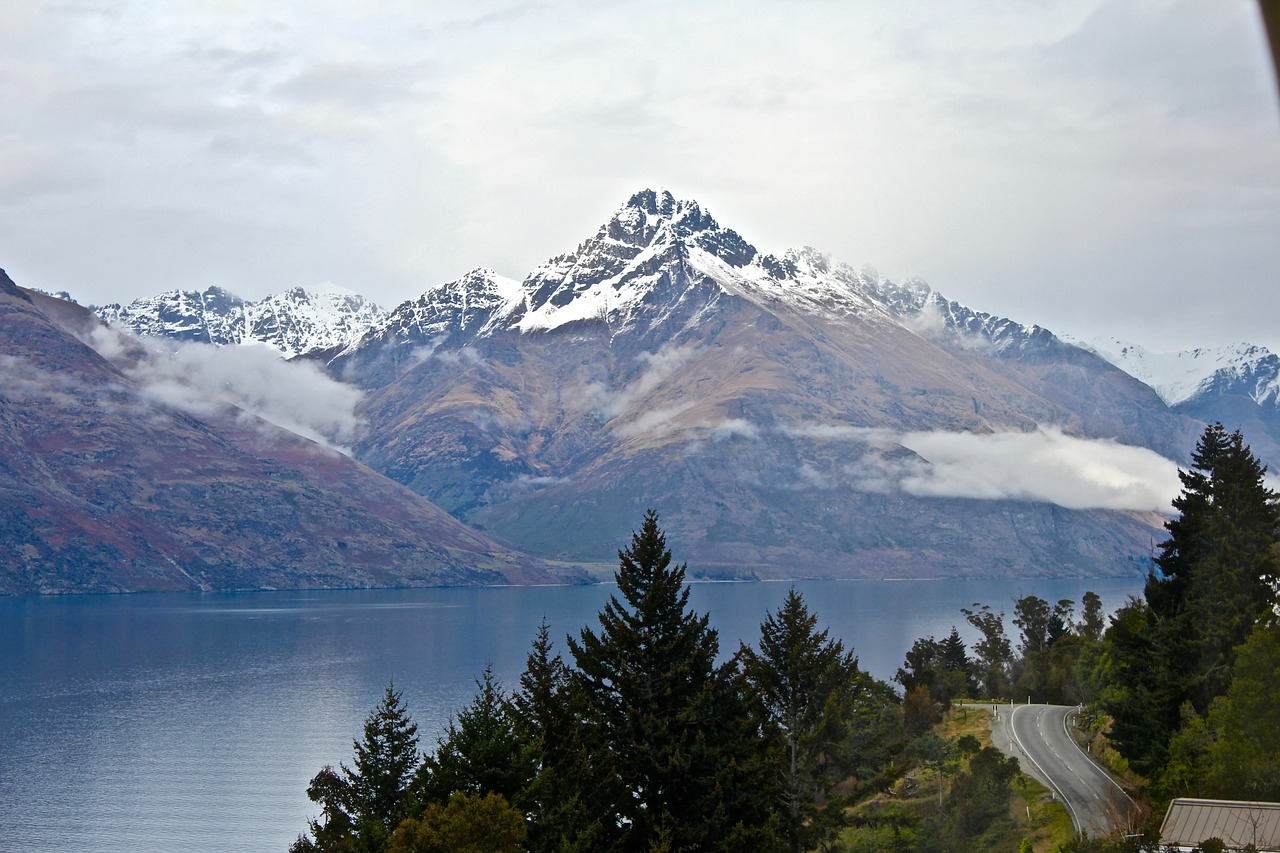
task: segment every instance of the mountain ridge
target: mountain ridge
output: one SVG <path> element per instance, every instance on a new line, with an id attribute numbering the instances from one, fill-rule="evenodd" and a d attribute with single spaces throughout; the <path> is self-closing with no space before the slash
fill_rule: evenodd
<path id="1" fill-rule="evenodd" d="M 345 345 L 385 318 L 386 311 L 355 292 L 331 283 L 309 287 L 296 286 L 258 300 L 245 300 L 220 287 L 212 286 L 202 292 L 173 290 L 123 305 L 117 303 L 89 308 L 109 324 L 144 336 L 221 345 L 265 344 L 281 352 L 286 359 Z"/>
<path id="2" fill-rule="evenodd" d="M 212 404 L 193 415 L 145 391 L 134 370 L 148 353 L 135 345 L 103 342 L 101 321 L 80 306 L 20 288 L 0 272 L 0 375 L 4 379 L 0 426 L 0 593 L 41 593 L 566 582 L 579 576 L 517 553 L 468 528 L 422 498 L 351 459 L 231 406 Z"/>
<path id="3" fill-rule="evenodd" d="M 362 391 L 352 455 L 503 544 L 551 560 L 603 564 L 646 507 L 657 507 L 672 538 L 709 577 L 1121 574 L 1143 572 L 1176 486 L 1176 461 L 1185 459 L 1212 408 L 1173 410 L 1149 387 L 1105 358 L 1046 329 L 968 308 L 913 278 L 895 282 L 807 247 L 766 254 L 696 202 L 645 189 L 634 194 L 574 249 L 553 256 L 518 282 L 481 267 L 403 302 L 350 338 L 302 354 Z"/>
<path id="4" fill-rule="evenodd" d="M 366 428 L 355 455 L 497 537 L 555 559 L 587 559 L 615 540 L 647 500 L 658 506 L 672 535 L 706 571 L 776 577 L 787 558 L 845 576 L 890 571 L 896 576 L 1054 571 L 1134 571 L 1160 526 L 1155 515 L 1108 516 L 1111 532 L 1101 538 L 1086 531 L 1088 513 L 1009 500 L 944 502 L 901 491 L 901 466 L 932 464 L 899 443 L 886 454 L 872 448 L 866 433 L 1034 434 L 1041 425 L 1056 424 L 1070 433 L 1185 453 L 1198 429 L 1167 410 L 1153 391 L 1093 354 L 1067 344 L 1046 330 L 975 312 L 944 299 L 918 280 L 896 285 L 806 248 L 767 256 L 695 204 L 650 191 L 635 195 L 590 238 L 537 268 L 518 286 L 485 284 L 485 316 L 465 326 L 457 309 L 460 282 L 431 289 L 421 300 L 453 294 L 422 328 L 406 321 L 392 334 L 367 335 L 329 362 L 335 373 L 364 387 Z M 893 484 L 877 492 L 846 457 L 893 469 Z M 992 542 L 981 545 L 944 518 L 957 505 Z M 1040 545 L 1019 544 L 1020 529 L 1035 529 Z M 868 529 L 852 539 L 838 532 L 852 525 Z"/>

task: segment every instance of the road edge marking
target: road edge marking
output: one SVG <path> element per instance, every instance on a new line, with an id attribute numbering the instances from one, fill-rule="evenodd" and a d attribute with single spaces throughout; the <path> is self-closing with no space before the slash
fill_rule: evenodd
<path id="1" fill-rule="evenodd" d="M 1076 748 L 1079 753 L 1120 791 L 1136 810 L 1137 804 L 1129 794 L 1112 776 L 1105 768 L 1092 759 L 1091 755 L 1080 747 L 1071 734 L 1067 722 L 1072 713 L 1080 713 L 1080 706 L 1076 706 L 1076 710 L 1068 712 L 1063 718 L 1064 731 L 1070 741 Z"/>
<path id="2" fill-rule="evenodd" d="M 1074 826 L 1077 832 L 1084 831 L 1075 809 L 1068 799 L 1052 778 L 1025 749 L 1017 735 L 1014 720 L 1017 711 L 1026 706 L 1016 705 L 1009 715 L 1008 728 L 1011 736 L 1021 753 L 1025 756 L 1048 783 L 1050 787 L 1067 807 Z"/>

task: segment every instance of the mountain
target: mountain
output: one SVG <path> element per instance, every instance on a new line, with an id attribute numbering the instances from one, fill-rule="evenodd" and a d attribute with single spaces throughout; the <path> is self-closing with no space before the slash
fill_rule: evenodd
<path id="1" fill-rule="evenodd" d="M 382 320 L 386 312 L 360 295 L 330 283 L 310 288 L 296 287 L 257 301 L 246 301 L 217 286 L 201 292 L 174 290 L 124 305 L 112 304 L 91 309 L 109 324 L 146 336 L 220 345 L 258 343 L 276 348 L 287 358 L 346 345 Z"/>
<path id="2" fill-rule="evenodd" d="M 342 454 L 230 406 L 208 402 L 196 412 L 173 405 L 146 381 L 149 351 L 135 340 L 116 338 L 85 308 L 18 287 L 0 270 L 0 571 L 0 593 L 117 592 L 140 590 L 239 589 L 555 582 L 558 578 L 544 563 L 511 551 L 463 525 L 430 502 Z"/>
<path id="3" fill-rule="evenodd" d="M 1114 574 L 1140 571 L 1162 531 L 1155 513 L 1089 508 L 1028 493 L 1039 485 L 965 484 L 927 445 L 980 440 L 982 448 L 1025 448 L 1027 441 L 1058 442 L 1075 450 L 1118 441 L 1184 459 L 1201 425 L 1169 411 L 1153 390 L 1099 357 L 1046 331 L 967 309 L 914 280 L 897 284 L 806 249 L 764 254 L 697 204 L 660 191 L 637 192 L 589 239 L 515 283 L 482 268 L 403 304 L 357 341 L 327 355 L 332 373 L 364 388 L 364 431 L 353 448 L 356 457 L 508 544 L 548 558 L 605 562 L 648 505 L 658 509 L 668 533 L 697 574 L 726 577 Z"/>
<path id="4" fill-rule="evenodd" d="M 1230 428 L 1240 428 L 1248 438 L 1254 451 L 1264 460 L 1280 460 L 1280 357 L 1263 347 L 1247 344 L 1164 353 L 1154 353 L 1140 346 L 1113 339 L 1101 338 L 1078 342 L 1152 387 L 1173 410 L 1204 421 L 1221 421 Z"/>

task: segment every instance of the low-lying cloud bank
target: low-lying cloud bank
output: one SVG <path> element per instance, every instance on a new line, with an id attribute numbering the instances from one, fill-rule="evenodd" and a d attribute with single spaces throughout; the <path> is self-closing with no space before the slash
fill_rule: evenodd
<path id="1" fill-rule="evenodd" d="M 200 343 L 181 343 L 161 349 L 148 347 L 148 356 L 125 369 L 150 399 L 198 416 L 209 416 L 228 405 L 340 452 L 347 453 L 359 422 L 354 410 L 363 396 L 358 388 L 331 379 L 319 366 L 307 361 L 285 361 L 275 349 L 257 345 L 222 347 Z M 122 352 L 127 344 L 139 345 L 137 338 L 125 339 L 115 329 L 97 329 L 91 344 L 108 359 Z"/>
<path id="2" fill-rule="evenodd" d="M 1070 509 L 1108 509 L 1171 512 L 1171 503 L 1181 489 L 1177 464 L 1146 448 L 1124 445 L 1114 441 L 1071 437 L 1052 427 L 1027 433 L 1011 432 L 984 434 L 952 432 L 905 432 L 824 425 L 789 429 L 790 434 L 822 439 L 844 439 L 870 446 L 858 460 L 845 466 L 845 473 L 853 477 L 858 488 L 878 492 L 900 491 L 917 496 L 995 500 L 1008 499 L 1048 502 Z"/>

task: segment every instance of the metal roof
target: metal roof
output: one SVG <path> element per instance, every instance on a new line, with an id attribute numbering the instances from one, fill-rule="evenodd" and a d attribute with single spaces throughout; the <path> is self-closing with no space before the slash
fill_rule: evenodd
<path id="1" fill-rule="evenodd" d="M 1219 838 L 1232 848 L 1252 844 L 1260 851 L 1280 851 L 1280 803 L 1180 798 L 1175 798 L 1172 802 L 1161 827 L 1161 844 L 1170 844 L 1189 849 L 1210 838 Z"/>

